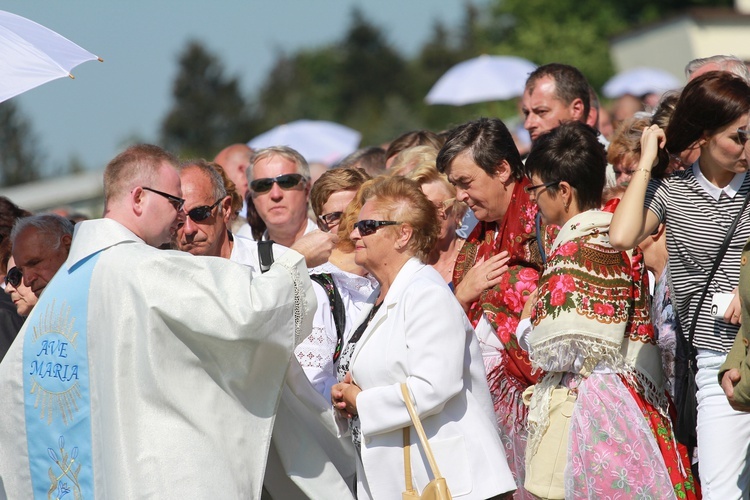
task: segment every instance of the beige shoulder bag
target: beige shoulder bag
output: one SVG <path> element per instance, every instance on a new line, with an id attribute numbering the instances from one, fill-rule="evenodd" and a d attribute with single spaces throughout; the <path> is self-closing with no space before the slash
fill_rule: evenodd
<path id="1" fill-rule="evenodd" d="M 452 498 L 445 479 L 441 476 L 422 425 L 411 400 L 406 383 L 401 383 L 401 390 L 406 406 L 418 435 L 431 469 L 434 479 L 427 484 L 420 496 L 413 484 L 411 471 L 410 450 L 410 431 L 408 426 L 403 428 L 403 437 L 405 480 L 405 486 L 406 490 L 402 494 L 402 500 L 426 499 L 427 500 L 451 500 Z"/>

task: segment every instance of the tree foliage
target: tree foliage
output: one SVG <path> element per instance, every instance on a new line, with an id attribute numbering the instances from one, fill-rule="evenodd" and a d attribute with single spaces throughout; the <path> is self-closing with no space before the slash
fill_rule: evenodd
<path id="1" fill-rule="evenodd" d="M 257 131 L 256 123 L 245 98 L 240 91 L 238 78 L 225 76 L 223 66 L 218 58 L 209 52 L 198 41 L 191 41 L 179 59 L 179 72 L 173 85 L 173 105 L 163 122 L 161 128 L 161 141 L 164 147 L 183 156 L 212 158 L 216 153 L 228 144 L 248 141 Z"/>
<path id="2" fill-rule="evenodd" d="M 38 145 L 37 139 L 33 131 L 30 122 L 21 112 L 13 100 L 0 103 L 0 185 L 6 187 L 39 179 L 43 157 Z"/>

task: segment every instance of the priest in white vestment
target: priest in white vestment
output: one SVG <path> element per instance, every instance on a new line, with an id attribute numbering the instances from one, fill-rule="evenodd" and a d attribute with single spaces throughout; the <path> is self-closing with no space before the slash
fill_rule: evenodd
<path id="1" fill-rule="evenodd" d="M 250 270 L 224 259 L 203 258 L 152 248 L 168 242 L 171 228 L 183 204 L 175 158 L 157 146 L 133 146 L 111 161 L 105 172 L 105 219 L 78 224 L 68 260 L 47 287 L 0 367 L 0 498 L 211 498 L 259 498 L 275 412 L 293 347 L 308 333 L 315 302 L 305 265 L 325 260 L 325 249 L 332 246 L 323 233 L 312 236 L 281 256 L 265 275 L 252 279 Z"/>

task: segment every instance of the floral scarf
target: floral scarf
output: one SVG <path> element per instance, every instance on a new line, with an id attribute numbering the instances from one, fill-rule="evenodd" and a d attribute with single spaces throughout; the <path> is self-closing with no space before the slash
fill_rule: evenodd
<path id="1" fill-rule="evenodd" d="M 456 259 L 453 281 L 456 286 L 479 259 L 486 259 L 503 251 L 509 251 L 508 270 L 499 284 L 483 292 L 467 313 L 472 324 L 475 328 L 483 313 L 496 332 L 509 356 L 508 372 L 520 385 L 520 391 L 537 381 L 539 374 L 533 370 L 526 351 L 519 347 L 515 333 L 526 299 L 535 289 L 542 265 L 535 232 L 536 204 L 531 202 L 523 188 L 530 183 L 526 178 L 515 183 L 508 211 L 499 223 L 480 221 L 467 240 Z M 493 386 L 492 376 L 490 382 Z"/>
<path id="2" fill-rule="evenodd" d="M 540 431 L 545 428 L 549 394 L 557 383 L 552 372 L 590 372 L 597 366 L 619 373 L 661 413 L 667 416 L 667 401 L 660 355 L 649 314 L 647 275 L 643 271 L 642 253 L 619 252 L 611 247 L 608 233 L 612 212 L 591 210 L 571 218 L 561 229 L 553 245 L 545 271 L 539 281 L 539 298 L 532 312 L 533 329 L 529 336 L 533 365 L 551 373 L 536 386 L 532 407 L 540 409 L 537 415 L 533 409 L 529 419 L 539 424 Z M 530 443 L 540 438 L 531 425 Z"/>

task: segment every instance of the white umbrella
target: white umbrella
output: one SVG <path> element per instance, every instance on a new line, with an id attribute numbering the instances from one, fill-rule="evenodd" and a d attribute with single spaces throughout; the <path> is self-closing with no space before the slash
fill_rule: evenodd
<path id="1" fill-rule="evenodd" d="M 250 148 L 257 149 L 273 146 L 288 146 L 296 150 L 309 162 L 320 162 L 330 165 L 356 150 L 361 140 L 361 134 L 351 128 L 332 122 L 326 121 L 299 120 L 285 124 L 280 125 L 254 138 L 247 143 Z"/>
<path id="2" fill-rule="evenodd" d="M 668 90 L 680 88 L 683 84 L 679 79 L 670 73 L 661 69 L 650 67 L 638 67 L 619 73 L 606 82 L 602 89 L 604 96 L 608 98 L 616 98 L 628 94 L 635 96 L 641 96 L 652 93 L 661 94 Z"/>
<path id="3" fill-rule="evenodd" d="M 525 83 L 530 73 L 536 69 L 536 65 L 525 59 L 513 56 L 495 56 L 483 55 L 455 65 L 444 74 L 431 89 L 425 99 L 428 104 L 446 104 L 459 106 L 472 103 L 510 99 L 523 94 Z"/>
<path id="4" fill-rule="evenodd" d="M 72 77 L 70 70 L 81 63 L 91 60 L 101 59 L 55 32 L 28 19 L 5 11 L 0 11 L 0 102 L 54 79 L 65 77 Z"/>

